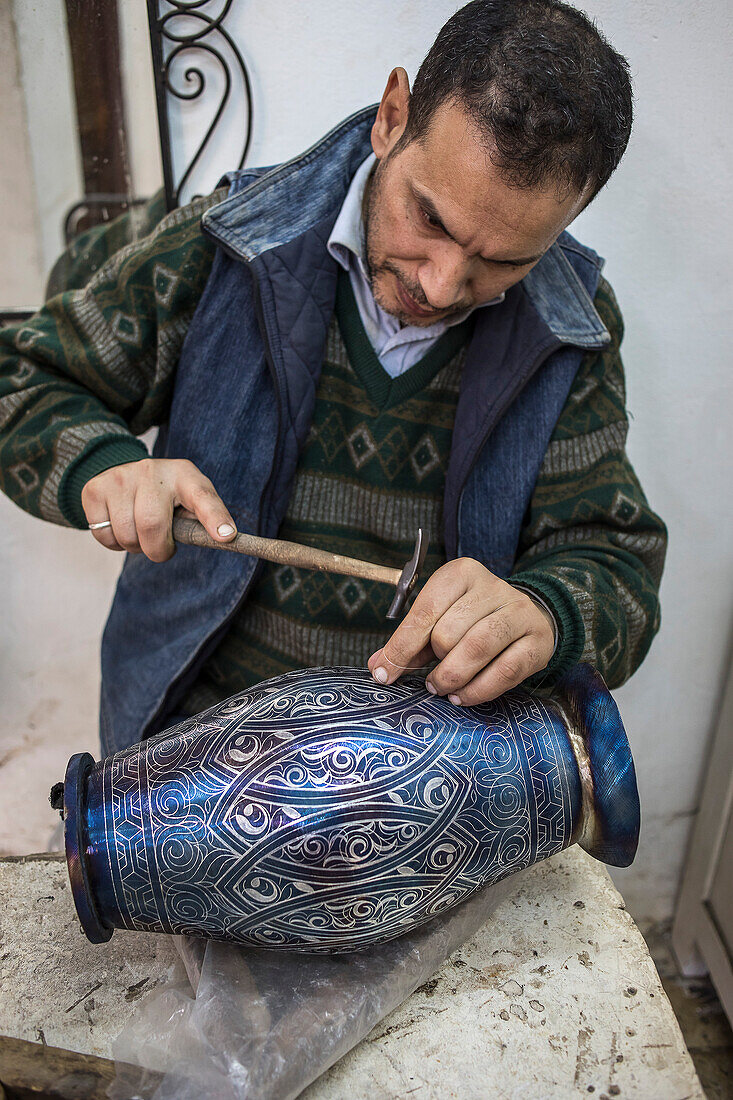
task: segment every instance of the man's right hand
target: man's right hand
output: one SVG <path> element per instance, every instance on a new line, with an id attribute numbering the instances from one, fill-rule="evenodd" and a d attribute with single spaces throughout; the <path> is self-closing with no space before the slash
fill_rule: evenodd
<path id="1" fill-rule="evenodd" d="M 180 505 L 190 517 L 198 519 L 212 537 L 222 543 L 230 542 L 236 533 L 234 522 L 210 480 L 190 461 L 152 458 L 122 464 L 110 468 L 90 479 L 82 489 L 81 502 L 89 524 L 110 520 L 112 526 L 91 532 L 97 540 L 108 549 L 143 554 L 156 563 L 167 560 L 176 552 L 172 534 L 173 510 Z"/>

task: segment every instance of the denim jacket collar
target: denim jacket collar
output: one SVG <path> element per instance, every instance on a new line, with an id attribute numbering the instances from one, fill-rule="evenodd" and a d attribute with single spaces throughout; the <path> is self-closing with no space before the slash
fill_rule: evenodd
<path id="1" fill-rule="evenodd" d="M 202 223 L 207 234 L 224 247 L 229 254 L 247 263 L 292 241 L 337 216 L 352 177 L 370 150 L 370 134 L 377 107 L 372 104 L 347 118 L 304 153 L 255 177 L 246 171 L 231 177 L 232 189 L 227 199 L 206 211 Z M 535 310 L 558 340 L 587 349 L 601 348 L 610 341 L 610 336 L 589 295 L 565 254 L 568 249 L 577 251 L 600 268 L 603 261 L 564 232 L 534 268 L 522 279 L 521 284 Z"/>

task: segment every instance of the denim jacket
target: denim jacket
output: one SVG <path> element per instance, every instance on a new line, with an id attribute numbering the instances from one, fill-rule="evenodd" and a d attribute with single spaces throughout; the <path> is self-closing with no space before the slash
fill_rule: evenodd
<path id="1" fill-rule="evenodd" d="M 288 503 L 299 454 L 309 433 L 327 332 L 335 301 L 337 266 L 325 246 L 355 170 L 369 152 L 374 106 L 353 114 L 302 155 L 275 168 L 246 170 L 231 175 L 229 197 L 203 214 L 202 229 L 218 246 L 212 271 L 184 341 L 169 421 L 159 432 L 153 452 L 156 457 L 188 458 L 210 477 L 241 531 L 276 537 Z M 564 232 L 531 272 L 507 292 L 503 303 L 478 311 L 461 381 L 444 496 L 446 555 L 475 557 L 500 577 L 511 574 L 522 523 L 546 449 L 585 351 L 603 348 L 611 338 L 592 304 L 603 261 Z M 256 559 L 180 545 L 163 572 L 143 555 L 128 556 L 117 589 L 102 644 L 101 740 L 104 753 L 118 751 L 176 721 L 176 706 L 246 598 L 258 565 Z"/>

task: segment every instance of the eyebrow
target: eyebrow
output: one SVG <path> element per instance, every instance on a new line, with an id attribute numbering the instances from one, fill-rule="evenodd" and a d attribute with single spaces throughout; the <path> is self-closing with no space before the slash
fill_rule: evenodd
<path id="1" fill-rule="evenodd" d="M 446 235 L 460 245 L 454 236 L 446 227 L 432 200 L 414 185 L 410 184 L 413 196 Z M 536 255 L 515 259 L 496 259 L 481 255 L 481 259 L 487 262 L 509 266 L 524 266 L 539 260 L 545 254 L 541 252 Z"/>

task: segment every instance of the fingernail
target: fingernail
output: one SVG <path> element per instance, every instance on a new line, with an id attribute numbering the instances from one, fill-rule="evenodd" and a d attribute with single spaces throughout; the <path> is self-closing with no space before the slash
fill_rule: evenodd
<path id="1" fill-rule="evenodd" d="M 434 685 L 430 682 L 426 680 L 425 685 L 428 691 L 433 695 L 437 694 L 437 690 Z"/>
<path id="2" fill-rule="evenodd" d="M 222 537 L 227 537 L 233 534 L 235 529 L 230 523 L 224 523 L 218 526 L 217 531 L 218 535 Z"/>
<path id="3" fill-rule="evenodd" d="M 388 678 L 388 674 L 387 670 L 382 667 L 378 667 L 373 670 L 372 674 L 375 679 L 380 683 L 385 684 Z"/>
<path id="4" fill-rule="evenodd" d="M 461 706 L 461 701 L 458 695 L 449 695 L 448 698 L 454 705 Z"/>

